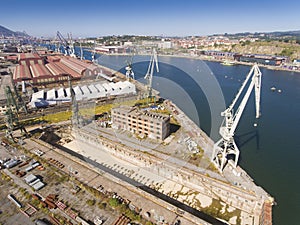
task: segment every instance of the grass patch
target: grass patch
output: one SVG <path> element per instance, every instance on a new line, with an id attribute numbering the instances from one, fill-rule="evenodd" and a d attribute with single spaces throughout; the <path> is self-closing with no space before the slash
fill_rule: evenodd
<path id="1" fill-rule="evenodd" d="M 237 217 L 237 224 L 241 224 L 238 222 L 240 222 L 241 210 L 237 209 L 232 210 L 234 211 L 229 212 L 228 209 L 228 205 L 226 205 L 225 204 L 223 201 L 215 199 L 213 199 L 212 204 L 209 206 L 202 209 L 203 212 L 212 216 L 216 218 L 218 218 L 222 219 L 226 221 L 229 221 L 229 219 L 235 216 Z M 225 205 L 225 212 L 223 213 L 221 212 L 224 205 Z"/>
<path id="2" fill-rule="evenodd" d="M 154 112 L 167 115 L 171 115 L 171 112 L 169 110 L 165 109 L 156 109 Z"/>
<path id="3" fill-rule="evenodd" d="M 111 111 L 111 109 L 120 105 L 124 105 L 133 106 L 136 104 L 141 103 L 145 101 L 144 99 L 140 100 L 133 100 L 122 102 L 117 102 L 112 104 L 98 105 L 100 106 L 92 107 L 80 108 L 80 103 L 79 106 L 79 115 L 84 117 L 86 116 L 90 117 L 95 115 L 98 114 L 102 114 L 102 113 Z M 60 112 L 52 114 L 48 114 L 42 117 L 35 119 L 36 120 L 41 121 L 45 121 L 49 123 L 56 123 L 64 121 L 70 120 L 72 116 L 72 112 L 71 110 L 69 111 Z"/>
<path id="4" fill-rule="evenodd" d="M 220 200 L 213 199 L 212 204 L 209 206 L 204 208 L 202 211 L 216 218 L 217 217 L 221 218 L 220 215 L 221 213 L 220 212 L 223 206 L 224 205 L 222 205 Z"/>
<path id="5" fill-rule="evenodd" d="M 70 111 L 66 111 L 64 112 L 60 112 L 53 114 L 49 114 L 42 117 L 42 119 L 48 122 L 49 123 L 56 123 L 64 121 L 70 120 L 71 116 L 72 116 L 72 112 Z"/>

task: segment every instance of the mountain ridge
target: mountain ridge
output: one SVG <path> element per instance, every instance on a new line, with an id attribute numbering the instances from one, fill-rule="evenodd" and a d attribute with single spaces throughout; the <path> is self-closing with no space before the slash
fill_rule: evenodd
<path id="1" fill-rule="evenodd" d="M 0 36 L 4 36 L 8 37 L 15 36 L 19 37 L 26 36 L 30 36 L 24 32 L 17 31 L 13 31 L 1 25 L 0 26 Z"/>

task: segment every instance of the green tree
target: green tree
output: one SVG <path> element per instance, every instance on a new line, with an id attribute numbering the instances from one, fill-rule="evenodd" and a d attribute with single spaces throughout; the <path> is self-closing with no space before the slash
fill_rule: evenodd
<path id="1" fill-rule="evenodd" d="M 120 204 L 119 200 L 115 198 L 110 198 L 109 200 L 109 204 L 110 206 L 115 208 L 116 207 Z"/>
<path id="2" fill-rule="evenodd" d="M 281 55 L 289 57 L 294 53 L 294 51 L 290 49 L 283 49 L 281 53 L 279 54 Z"/>

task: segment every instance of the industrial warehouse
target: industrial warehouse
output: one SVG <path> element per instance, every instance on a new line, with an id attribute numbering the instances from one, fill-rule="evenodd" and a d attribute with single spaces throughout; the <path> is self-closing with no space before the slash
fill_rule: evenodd
<path id="1" fill-rule="evenodd" d="M 26 86 L 37 86 L 42 87 L 30 95 L 30 101 L 28 106 L 32 108 L 37 108 L 51 106 L 58 104 L 71 102 L 72 93 L 73 93 L 76 101 L 88 100 L 105 98 L 117 96 L 123 96 L 134 95 L 137 93 L 135 85 L 128 81 L 118 81 L 112 72 L 93 63 L 87 60 L 82 60 L 69 56 L 62 55 L 61 53 L 54 53 L 40 52 L 38 53 L 21 53 L 15 56 L 15 60 L 18 63 L 13 70 L 13 82 L 19 87 L 21 84 L 23 93 L 25 93 Z M 69 80 L 76 83 L 86 77 L 96 79 L 92 83 L 78 84 L 70 88 L 69 85 L 65 86 Z M 1 108 L 1 114 L 6 113 L 6 106 L 2 105 Z M 62 84 L 60 87 L 50 88 L 56 83 Z"/>
<path id="2" fill-rule="evenodd" d="M 112 96 L 127 95 L 132 94 L 132 95 L 136 94 L 136 86 L 128 81 L 120 81 L 116 83 L 110 82 L 101 82 L 88 85 L 81 85 L 76 86 L 72 89 L 74 96 L 77 101 L 86 100 L 97 99 Z M 29 104 L 32 108 L 39 107 L 45 107 L 50 105 L 54 105 L 58 103 L 65 103 L 71 101 L 71 93 L 70 88 L 60 88 L 58 89 L 52 89 L 48 91 L 41 90 L 32 94 L 31 100 Z"/>
<path id="3" fill-rule="evenodd" d="M 15 83 L 19 82 L 26 81 L 32 84 L 44 84 L 67 80 L 69 75 L 73 80 L 80 79 L 84 76 L 89 76 L 96 75 L 100 72 L 100 68 L 88 61 L 82 61 L 76 58 L 68 56 L 64 56 L 59 54 L 55 55 L 47 55 L 43 56 L 43 57 L 36 53 L 22 53 L 18 55 L 18 61 L 19 65 L 17 65 L 14 72 L 13 79 Z"/>

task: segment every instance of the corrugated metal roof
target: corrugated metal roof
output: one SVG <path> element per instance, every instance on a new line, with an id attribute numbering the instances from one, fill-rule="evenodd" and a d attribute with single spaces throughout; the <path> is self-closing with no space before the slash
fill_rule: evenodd
<path id="1" fill-rule="evenodd" d="M 71 95 L 70 88 L 67 88 L 65 89 L 66 93 L 67 96 L 65 97 L 71 97 Z"/>
<path id="2" fill-rule="evenodd" d="M 44 100 L 44 90 L 39 91 L 32 94 L 31 102 L 33 102 L 39 100 Z"/>
<path id="3" fill-rule="evenodd" d="M 69 60 L 77 64 L 89 69 L 90 70 L 96 70 L 98 67 L 92 63 L 88 63 L 72 57 L 68 57 Z"/>
<path id="4" fill-rule="evenodd" d="M 54 63 L 63 70 L 68 74 L 69 74 L 74 78 L 80 78 L 81 76 L 82 75 L 76 72 L 72 69 L 67 66 L 61 62 L 56 62 L 58 63 Z"/>
<path id="5" fill-rule="evenodd" d="M 98 93 L 99 92 L 97 88 L 96 89 L 95 85 L 91 84 L 93 85 L 90 85 L 88 86 L 89 90 L 93 93 Z"/>
<path id="6" fill-rule="evenodd" d="M 50 72 L 44 65 L 40 64 L 32 64 L 31 66 L 30 64 L 30 69 L 33 77 L 35 78 L 45 76 L 51 76 L 51 73 Z"/>
<path id="7" fill-rule="evenodd" d="M 95 85 L 95 86 L 99 92 L 98 96 L 99 94 L 99 97 L 105 97 L 106 96 L 106 92 L 102 85 L 99 83 Z"/>
<path id="8" fill-rule="evenodd" d="M 75 96 L 76 100 L 90 99 L 94 99 L 104 97 L 108 95 L 134 94 L 136 93 L 135 85 L 127 81 L 123 82 L 113 83 L 102 83 L 104 84 L 99 83 L 95 84 L 85 85 L 81 87 L 76 85 L 73 89 Z M 55 104 L 59 101 L 70 102 L 71 100 L 70 88 L 60 88 L 57 92 L 57 96 L 55 89 L 49 90 L 47 93 L 47 98 L 48 99 L 44 100 L 44 90 L 42 90 L 33 94 L 30 104 L 34 107 L 41 107 L 53 104 Z M 103 87 L 104 85 L 107 90 L 107 92 Z M 113 85 L 114 91 L 112 88 Z M 65 95 L 66 92 L 66 97 Z"/>
<path id="9" fill-rule="evenodd" d="M 101 72 L 102 73 L 99 73 L 97 74 L 107 80 L 112 82 L 114 78 L 115 80 L 115 77 L 112 77 L 105 74 Z"/>
<path id="10" fill-rule="evenodd" d="M 57 90 L 57 96 L 56 100 L 64 102 L 70 102 L 71 100 L 71 96 L 67 96 L 67 90 L 71 90 L 69 88 L 63 89 L 65 88 L 61 88 Z"/>
<path id="11" fill-rule="evenodd" d="M 24 179 L 27 184 L 32 182 L 38 178 L 34 175 L 32 174 L 30 174 L 26 177 L 24 178 L 26 179 Z"/>
<path id="12" fill-rule="evenodd" d="M 45 65 L 47 68 L 51 73 L 51 74 L 56 76 L 59 75 L 67 75 L 68 73 L 60 67 L 58 67 L 60 66 L 56 63 L 51 62 Z"/>
<path id="13" fill-rule="evenodd" d="M 39 181 L 33 185 L 32 188 L 37 191 L 38 190 L 39 190 L 46 185 L 42 182 L 40 181 Z"/>
<path id="14" fill-rule="evenodd" d="M 50 62 L 59 62 L 61 59 L 61 57 L 56 55 L 49 55 L 51 56 L 47 56 L 47 60 Z"/>
<path id="15" fill-rule="evenodd" d="M 87 68 L 83 66 L 75 63 L 75 62 L 72 61 L 67 58 L 62 58 L 60 62 L 67 66 L 76 72 L 82 75 L 83 75 L 83 74 L 86 69 Z"/>
<path id="16" fill-rule="evenodd" d="M 75 86 L 73 89 L 74 93 L 77 94 L 82 95 L 83 93 L 80 87 L 81 86 Z"/>
<path id="17" fill-rule="evenodd" d="M 112 89 L 112 87 L 107 83 L 103 83 L 102 86 L 104 88 L 106 92 L 111 93 Z"/>
<path id="18" fill-rule="evenodd" d="M 50 89 L 52 90 L 47 91 L 47 96 L 46 100 L 55 100 L 56 98 L 56 90 L 54 89 Z"/>
<path id="19" fill-rule="evenodd" d="M 5 57 L 7 58 L 5 59 L 10 60 L 18 60 L 18 56 L 16 55 L 9 55 Z"/>
<path id="20" fill-rule="evenodd" d="M 16 80 L 31 79 L 32 77 L 32 76 L 28 67 L 29 66 L 21 65 L 17 65 L 15 70 L 14 72 L 13 79 Z"/>
<path id="21" fill-rule="evenodd" d="M 78 86 L 77 86 L 73 88 L 73 92 L 74 90 L 76 100 L 82 100 L 83 96 L 84 98 L 83 93 L 80 87 Z"/>
<path id="22" fill-rule="evenodd" d="M 86 85 L 85 85 L 81 87 L 81 89 L 83 93 L 83 95 L 87 96 L 91 94 L 91 92 Z"/>
<path id="23" fill-rule="evenodd" d="M 110 83 L 107 85 L 111 86 L 111 93 L 109 94 L 114 95 L 118 95 L 121 89 L 120 85 L 116 83 Z"/>
<path id="24" fill-rule="evenodd" d="M 57 97 L 60 98 L 65 98 L 66 97 L 65 94 L 64 88 L 61 88 L 57 90 Z"/>
<path id="25" fill-rule="evenodd" d="M 18 59 L 19 60 L 34 59 L 41 59 L 41 58 L 38 54 L 34 53 L 20 53 Z"/>

